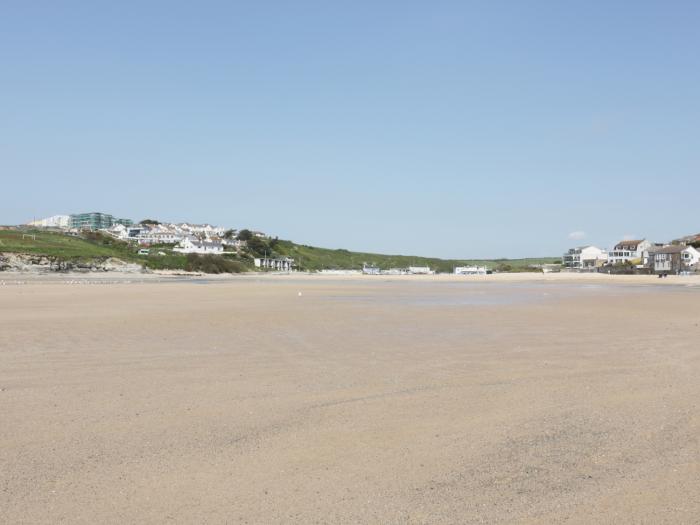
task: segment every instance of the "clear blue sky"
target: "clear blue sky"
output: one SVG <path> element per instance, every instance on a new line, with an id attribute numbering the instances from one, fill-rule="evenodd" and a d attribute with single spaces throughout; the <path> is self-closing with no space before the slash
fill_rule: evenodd
<path id="1" fill-rule="evenodd" d="M 626 235 L 662 240 L 700 231 L 700 1 L 395 1 L 311 2 L 45 1 L 5 0 L 0 9 L 0 223 L 17 223 L 59 213 L 102 211 L 137 219 L 183 220 L 255 228 L 304 243 L 341 248 L 450 257 L 480 257 L 557 255 L 568 246 L 586 243 L 608 246 Z"/>

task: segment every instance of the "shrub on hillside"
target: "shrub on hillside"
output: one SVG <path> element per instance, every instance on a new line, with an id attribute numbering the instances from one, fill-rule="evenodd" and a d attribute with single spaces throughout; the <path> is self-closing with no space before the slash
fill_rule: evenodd
<path id="1" fill-rule="evenodd" d="M 241 241 L 248 241 L 254 237 L 252 233 L 249 229 L 241 229 L 237 236 L 237 239 Z"/>
<path id="2" fill-rule="evenodd" d="M 509 272 L 513 271 L 513 266 L 507 263 L 500 263 L 495 266 L 494 270 L 497 272 Z"/>
<path id="3" fill-rule="evenodd" d="M 262 239 L 258 237 L 251 237 L 247 242 L 247 247 L 249 251 L 253 254 L 257 256 L 262 256 L 266 254 L 270 255 L 271 247 Z"/>
<path id="4" fill-rule="evenodd" d="M 114 238 L 110 236 L 97 231 L 82 231 L 82 237 L 86 240 L 98 244 L 105 246 L 109 246 L 117 248 L 124 248 L 124 249 L 129 247 L 128 243 Z"/>
<path id="5" fill-rule="evenodd" d="M 208 255 L 188 254 L 185 268 L 187 271 L 208 273 L 214 274 L 227 273 L 239 273 L 245 270 L 244 265 L 237 261 L 231 260 L 219 255 Z"/>

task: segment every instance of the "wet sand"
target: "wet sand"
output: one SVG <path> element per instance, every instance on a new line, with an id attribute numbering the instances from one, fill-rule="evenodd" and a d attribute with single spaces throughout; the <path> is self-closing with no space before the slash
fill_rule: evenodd
<path id="1" fill-rule="evenodd" d="M 697 278 L 666 279 L 560 275 L 481 278 L 244 277 L 233 279 L 72 286 L 64 281 L 10 279 L 0 289 L 0 523 L 698 523 L 700 507 L 700 291 Z"/>

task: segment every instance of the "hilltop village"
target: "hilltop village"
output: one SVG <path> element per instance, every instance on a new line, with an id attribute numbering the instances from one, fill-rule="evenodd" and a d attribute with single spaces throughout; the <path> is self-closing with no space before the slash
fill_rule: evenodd
<path id="1" fill-rule="evenodd" d="M 261 252 L 259 257 L 253 257 L 253 264 L 258 268 L 282 271 L 292 271 L 295 262 L 290 258 L 268 256 L 265 252 L 265 245 L 262 239 L 270 239 L 264 232 L 243 229 L 225 228 L 208 224 L 170 223 L 149 219 L 136 223 L 130 219 L 118 218 L 108 213 L 94 212 L 68 215 L 58 215 L 29 222 L 28 226 L 61 232 L 67 235 L 79 236 L 89 232 L 95 232 L 139 247 L 138 254 L 142 256 L 159 255 L 163 256 L 167 254 L 166 250 L 181 254 L 193 254 L 205 256 L 215 256 L 240 252 L 245 249 L 256 255 Z"/>
<path id="2" fill-rule="evenodd" d="M 157 260 L 175 254 L 188 256 L 191 263 L 204 258 L 209 261 L 216 260 L 220 255 L 230 259 L 237 257 L 256 270 L 286 272 L 303 270 L 301 255 L 294 257 L 279 248 L 279 241 L 264 232 L 247 229 L 228 228 L 209 224 L 171 223 L 148 219 L 137 222 L 100 212 L 91 212 L 54 216 L 29 222 L 24 227 L 81 238 L 93 238 L 97 235 L 134 247 L 136 254 L 149 262 L 148 266 L 159 268 Z M 386 275 L 452 273 L 460 275 L 482 275 L 493 272 L 514 271 L 568 272 L 596 272 L 618 274 L 650 274 L 667 275 L 700 273 L 700 233 L 663 243 L 653 242 L 646 239 L 622 240 L 609 250 L 590 245 L 571 248 L 558 260 L 533 260 L 529 264 L 515 267 L 502 260 L 499 264 L 467 263 L 453 260 L 453 264 L 435 264 L 431 267 L 426 261 L 390 266 L 377 264 L 368 253 L 368 260 L 354 261 L 352 265 L 329 259 L 321 264 L 307 265 L 306 269 L 330 273 L 363 273 L 371 275 Z M 213 264 L 219 271 L 230 271 L 220 265 Z"/>

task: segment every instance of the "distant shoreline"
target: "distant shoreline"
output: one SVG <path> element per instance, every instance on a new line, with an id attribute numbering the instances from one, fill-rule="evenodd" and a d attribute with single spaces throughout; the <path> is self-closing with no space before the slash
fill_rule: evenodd
<path id="1" fill-rule="evenodd" d="M 601 273 L 500 273 L 485 275 L 471 276 L 448 274 L 422 275 L 373 275 L 351 274 L 330 274 L 295 272 L 291 273 L 269 273 L 249 272 L 237 274 L 213 274 L 173 272 L 125 273 L 115 272 L 69 273 L 0 272 L 0 285 L 23 284 L 118 284 L 191 282 L 226 283 L 267 280 L 301 282 L 331 282 L 335 281 L 365 283 L 396 282 L 490 283 L 548 283 L 631 284 L 700 286 L 700 275 L 678 276 L 673 275 L 661 280 L 656 275 L 613 275 Z"/>

